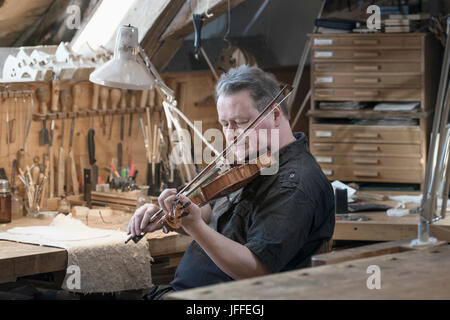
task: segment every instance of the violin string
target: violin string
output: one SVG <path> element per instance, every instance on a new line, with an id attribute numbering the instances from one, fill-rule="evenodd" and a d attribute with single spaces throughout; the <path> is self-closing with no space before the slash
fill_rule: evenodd
<path id="1" fill-rule="evenodd" d="M 223 151 L 210 163 L 198 173 L 196 177 L 192 180 L 184 187 L 177 194 L 177 195 L 181 195 L 182 194 L 195 183 L 201 178 L 210 170 L 215 167 L 218 160 L 222 158 L 224 154 L 230 150 L 234 143 L 232 144 L 231 144 Z M 283 87 L 283 88 L 264 110 L 265 111 L 275 102 L 282 93 L 287 86 L 287 85 Z M 261 114 L 238 136 L 238 138 L 250 129 L 251 126 L 260 118 L 262 114 Z"/>
<path id="2" fill-rule="evenodd" d="M 187 190 L 196 182 L 205 175 L 208 171 L 217 166 L 216 162 L 220 159 L 226 159 L 226 155 L 232 152 L 232 147 L 246 137 L 247 132 L 249 132 L 251 128 L 261 123 L 273 112 L 274 108 L 263 117 L 263 115 L 276 101 L 283 92 L 288 86 L 286 84 L 272 100 L 270 103 L 263 111 L 246 129 L 235 138 L 235 141 L 231 144 L 209 164 L 205 168 L 187 185 L 177 194 L 179 195 L 183 194 Z M 291 90 L 278 104 L 281 104 L 292 92 Z M 193 193 L 190 190 L 189 193 Z"/>
<path id="3" fill-rule="evenodd" d="M 213 168 L 216 163 L 220 158 L 224 158 L 228 151 L 229 153 L 232 146 L 246 137 L 245 134 L 249 131 L 252 126 L 258 125 L 268 117 L 276 108 L 272 108 L 263 118 L 263 113 L 267 112 L 270 106 L 272 106 L 283 92 L 289 86 L 285 85 L 270 103 L 256 119 L 240 134 L 236 137 L 235 141 L 231 144 L 219 155 L 209 164 L 192 180 L 177 193 L 177 196 L 184 195 L 185 192 L 190 194 L 202 185 L 199 183 L 195 185 L 195 187 L 190 190 L 188 189 L 198 181 L 209 171 Z M 156 218 L 160 214 L 164 211 L 160 208 L 150 219 L 148 224 L 152 223 Z M 291 90 L 278 104 L 281 104 L 292 92 Z M 161 219 L 161 220 L 165 218 L 165 214 Z M 146 234 L 146 232 L 144 232 L 142 236 Z"/>

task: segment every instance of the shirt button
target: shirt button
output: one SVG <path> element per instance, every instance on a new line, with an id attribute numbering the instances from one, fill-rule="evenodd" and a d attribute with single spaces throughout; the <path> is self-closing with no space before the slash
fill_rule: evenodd
<path id="1" fill-rule="evenodd" d="M 291 178 L 292 178 L 296 175 L 293 173 L 292 173 L 288 176 Z"/>

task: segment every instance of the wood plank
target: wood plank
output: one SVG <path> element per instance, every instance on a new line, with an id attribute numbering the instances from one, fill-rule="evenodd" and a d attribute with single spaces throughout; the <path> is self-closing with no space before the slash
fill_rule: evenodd
<path id="1" fill-rule="evenodd" d="M 347 300 L 378 299 L 388 300 L 395 299 L 450 299 L 450 291 L 448 285 L 450 278 L 448 271 L 450 267 L 450 245 L 441 247 L 391 254 L 335 264 L 303 269 L 260 277 L 177 292 L 168 295 L 165 299 L 212 300 L 217 299 L 256 300 L 277 299 L 275 300 L 343 299 Z M 370 275 L 367 270 L 372 265 L 379 266 L 381 275 L 381 288 L 369 290 L 367 286 L 367 282 Z"/>
<path id="2" fill-rule="evenodd" d="M 0 279 L 7 279 L 30 275 L 65 270 L 67 265 L 67 252 L 65 249 L 26 244 L 0 240 Z"/>
<path id="3" fill-rule="evenodd" d="M 411 214 L 401 217 L 390 217 L 384 212 L 362 212 L 351 214 L 358 216 L 362 215 L 368 217 L 370 221 L 336 221 L 333 237 L 334 240 L 347 240 L 370 241 L 388 241 L 417 238 L 419 216 L 416 214 Z M 450 242 L 450 216 L 444 219 L 430 225 L 430 235 L 440 240 Z M 396 206 L 394 201 L 387 201 L 383 202 L 377 202 Z M 407 204 L 407 208 L 412 208 L 418 205 Z"/>
<path id="4" fill-rule="evenodd" d="M 385 242 L 343 250 L 333 251 L 326 253 L 314 255 L 312 258 L 312 267 L 331 264 L 377 256 L 396 253 L 413 250 L 420 250 L 427 249 L 429 246 L 422 246 L 412 247 L 410 246 L 412 239 L 408 239 L 404 240 Z M 444 241 L 439 241 L 439 242 L 429 245 L 434 247 L 448 244 Z"/>

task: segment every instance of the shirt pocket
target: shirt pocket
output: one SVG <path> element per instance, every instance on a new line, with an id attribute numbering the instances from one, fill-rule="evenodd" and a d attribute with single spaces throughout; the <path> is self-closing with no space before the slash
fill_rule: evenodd
<path id="1" fill-rule="evenodd" d="M 279 184 L 281 188 L 296 188 L 299 184 L 299 173 L 292 169 L 284 173 L 279 175 Z"/>

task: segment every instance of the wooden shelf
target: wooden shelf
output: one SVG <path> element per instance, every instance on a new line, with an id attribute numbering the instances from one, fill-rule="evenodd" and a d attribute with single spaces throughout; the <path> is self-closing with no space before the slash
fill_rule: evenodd
<path id="1" fill-rule="evenodd" d="M 425 119 L 433 112 L 429 110 L 425 111 L 414 112 L 398 111 L 385 111 L 363 110 L 318 110 L 316 109 L 308 111 L 307 116 L 314 118 L 356 118 L 375 119 L 394 118 L 417 119 Z"/>
<path id="2" fill-rule="evenodd" d="M 82 110 L 74 112 L 60 112 L 44 114 L 39 113 L 33 114 L 33 120 L 36 121 L 48 120 L 63 119 L 77 118 L 88 117 L 92 117 L 108 115 L 124 114 L 137 113 L 144 113 L 147 107 L 137 107 L 135 108 L 131 108 L 112 110 Z"/>

